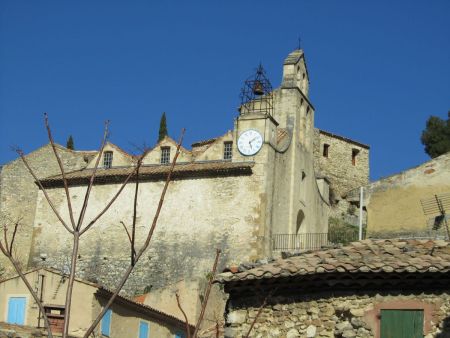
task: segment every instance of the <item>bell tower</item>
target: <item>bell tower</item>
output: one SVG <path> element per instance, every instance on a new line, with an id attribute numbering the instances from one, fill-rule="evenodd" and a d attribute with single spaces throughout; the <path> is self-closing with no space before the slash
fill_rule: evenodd
<path id="1" fill-rule="evenodd" d="M 283 75 L 281 89 L 285 94 L 281 99 L 283 108 L 280 112 L 281 116 L 277 116 L 282 121 L 292 121 L 291 126 L 293 132 L 298 139 L 298 141 L 308 152 L 312 152 L 314 131 L 314 108 L 309 99 L 309 79 L 304 52 L 300 48 L 291 52 L 284 61 L 283 68 Z M 289 101 L 296 100 L 295 106 Z M 288 100 L 286 96 L 292 97 Z"/>
<path id="2" fill-rule="evenodd" d="M 272 86 L 266 75 L 262 65 L 259 65 L 254 75 L 246 79 L 240 95 L 241 101 L 239 109 L 239 116 L 236 120 L 235 127 L 237 146 L 240 155 L 247 159 L 256 160 L 251 158 L 252 149 L 244 149 L 249 147 L 253 148 L 255 144 L 261 143 L 261 148 L 267 144 L 276 145 L 276 130 L 278 123 L 274 117 L 274 95 Z M 259 156 L 260 160 L 267 156 L 267 151 L 260 152 L 266 156 Z M 262 141 L 255 141 L 247 144 L 256 137 Z"/>

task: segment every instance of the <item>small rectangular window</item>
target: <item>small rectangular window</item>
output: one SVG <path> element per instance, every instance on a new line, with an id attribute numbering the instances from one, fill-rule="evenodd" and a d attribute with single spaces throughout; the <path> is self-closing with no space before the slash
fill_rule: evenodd
<path id="1" fill-rule="evenodd" d="M 225 160 L 229 160 L 232 159 L 232 142 L 224 142 L 224 152 L 223 157 Z"/>
<path id="2" fill-rule="evenodd" d="M 113 152 L 111 151 L 105 151 L 103 157 L 103 166 L 106 170 L 107 169 L 112 167 L 113 156 Z"/>
<path id="3" fill-rule="evenodd" d="M 140 320 L 139 329 L 139 338 L 148 338 L 149 336 L 149 324 L 147 322 L 141 321 Z"/>
<path id="4" fill-rule="evenodd" d="M 170 147 L 162 147 L 161 150 L 161 158 L 160 163 L 163 164 L 169 164 L 170 162 Z"/>
<path id="5" fill-rule="evenodd" d="M 352 149 L 352 165 L 355 166 L 356 164 L 356 158 L 359 152 L 359 150 L 357 149 Z"/>
<path id="6" fill-rule="evenodd" d="M 330 145 L 328 144 L 324 144 L 323 147 L 323 157 L 327 157 L 328 159 L 329 155 L 329 149 Z"/>
<path id="7" fill-rule="evenodd" d="M 110 333 L 112 312 L 111 308 L 110 310 L 109 308 L 103 317 L 101 323 L 101 334 L 105 336 L 110 336 Z"/>

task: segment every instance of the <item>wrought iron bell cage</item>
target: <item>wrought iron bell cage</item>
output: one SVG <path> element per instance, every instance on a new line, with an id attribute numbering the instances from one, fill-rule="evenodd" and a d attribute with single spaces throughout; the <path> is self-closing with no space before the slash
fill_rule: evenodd
<path id="1" fill-rule="evenodd" d="M 265 71 L 261 64 L 260 64 L 256 71 L 256 73 L 247 79 L 244 83 L 244 87 L 242 88 L 240 97 L 241 99 L 240 114 L 255 113 L 261 113 L 273 116 L 273 91 L 272 86 L 266 75 Z"/>

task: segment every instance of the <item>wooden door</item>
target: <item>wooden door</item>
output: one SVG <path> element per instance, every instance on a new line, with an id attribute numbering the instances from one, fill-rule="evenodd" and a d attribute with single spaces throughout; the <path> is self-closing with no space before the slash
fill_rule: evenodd
<path id="1" fill-rule="evenodd" d="M 8 309 L 7 322 L 12 324 L 16 324 L 23 325 L 25 324 L 26 299 L 26 297 L 10 297 L 8 301 Z"/>
<path id="2" fill-rule="evenodd" d="M 381 310 L 381 338 L 423 338 L 423 310 Z"/>

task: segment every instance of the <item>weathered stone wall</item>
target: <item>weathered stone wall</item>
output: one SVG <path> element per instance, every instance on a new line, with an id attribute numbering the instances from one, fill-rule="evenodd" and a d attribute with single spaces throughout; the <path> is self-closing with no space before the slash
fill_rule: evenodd
<path id="1" fill-rule="evenodd" d="M 261 201 L 265 200 L 260 165 L 254 165 L 254 175 L 246 176 L 175 180 L 171 182 L 163 206 L 157 228 L 148 251 L 138 264 L 125 289 L 129 293 L 142 291 L 147 286 L 159 287 L 183 279 L 197 278 L 205 275 L 212 267 L 216 248 L 222 248 L 221 267 L 233 260 L 237 263 L 256 259 L 258 255 L 257 235 L 261 218 Z M 78 268 L 81 276 L 113 287 L 129 261 L 130 249 L 127 236 L 120 223 L 122 221 L 129 227 L 132 221 L 134 185 L 130 184 L 124 190 L 111 209 L 101 217 L 97 225 L 82 238 L 80 247 Z M 40 191 L 38 198 L 34 231 L 36 240 L 32 255 L 33 265 L 45 264 L 67 271 L 72 243 L 64 228 L 60 225 Z M 164 182 L 141 182 L 138 199 L 137 238 L 138 245 L 142 244 L 153 218 Z M 85 219 L 87 223 L 104 207 L 119 187 L 117 184 L 94 185 Z M 68 220 L 68 215 L 63 188 L 48 189 L 50 198 L 64 218 Z M 72 204 L 77 216 L 83 201 L 85 187 L 71 187 Z"/>
<path id="2" fill-rule="evenodd" d="M 2 168 L 0 176 L 0 217 L 4 223 L 12 226 L 15 221 L 20 220 L 20 227 L 16 240 L 17 256 L 22 263 L 26 265 L 28 261 L 28 257 L 32 243 L 32 231 L 35 215 L 38 188 L 33 179 L 20 158 L 6 164 Z M 25 156 L 31 167 L 36 173 L 37 177 L 42 178 L 61 173 L 50 144 L 48 144 Z M 58 145 L 58 151 L 65 169 L 69 171 L 80 169 L 85 167 L 92 153 L 72 151 Z M 0 255 L 0 260 L 5 261 L 3 255 Z M 9 263 L 2 264 L 9 267 Z"/>
<path id="3" fill-rule="evenodd" d="M 327 177 L 330 181 L 330 188 L 334 191 L 336 199 L 339 199 L 349 191 L 355 188 L 366 185 L 369 181 L 369 151 L 368 147 L 362 145 L 357 142 L 316 129 L 314 131 L 314 163 L 317 174 Z M 352 162 L 352 149 L 358 151 L 355 161 L 355 166 Z M 325 144 L 329 145 L 327 157 L 323 155 L 323 148 Z"/>
<path id="4" fill-rule="evenodd" d="M 289 338 L 302 337 L 328 337 L 361 338 L 378 337 L 379 323 L 378 313 L 380 308 L 389 308 L 389 304 L 395 304 L 399 307 L 414 304 L 419 307 L 424 306 L 426 338 L 437 337 L 450 337 L 450 293 L 416 293 L 402 294 L 402 290 L 388 293 L 378 293 L 360 292 L 356 294 L 311 294 L 306 296 L 278 297 L 269 300 L 259 316 L 249 337 Z M 261 300 L 241 298 L 239 299 L 230 299 L 226 317 L 225 338 L 238 338 L 245 337 L 258 312 Z"/>

